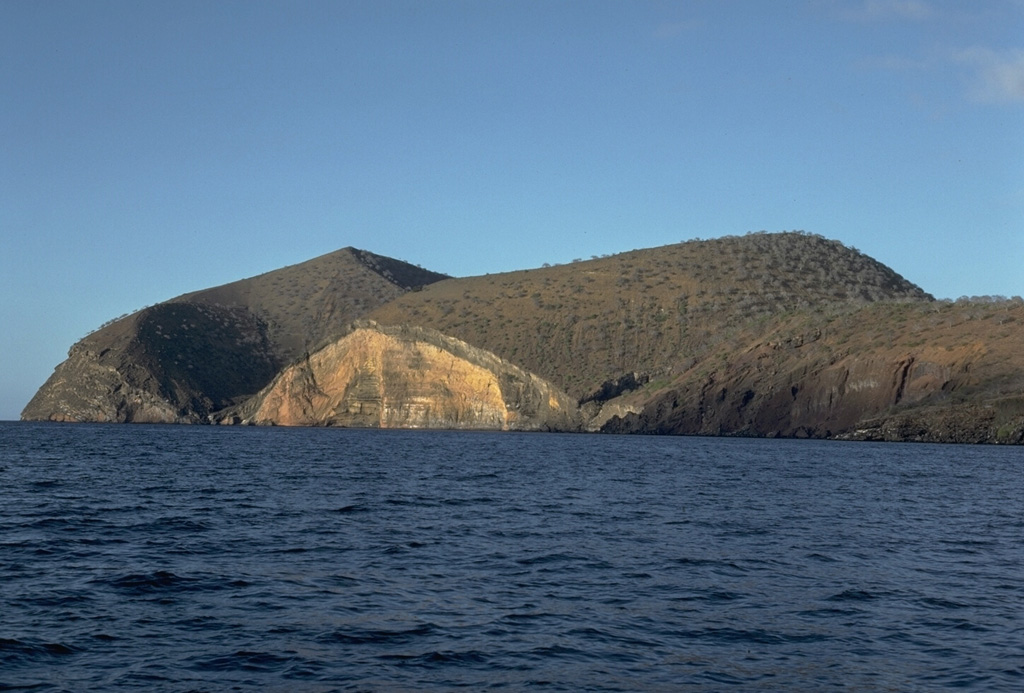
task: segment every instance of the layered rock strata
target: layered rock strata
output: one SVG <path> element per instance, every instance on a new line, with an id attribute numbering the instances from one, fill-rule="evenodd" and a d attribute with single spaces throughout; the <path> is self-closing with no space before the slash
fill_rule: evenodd
<path id="1" fill-rule="evenodd" d="M 349 334 L 285 368 L 271 384 L 244 405 L 225 412 L 220 422 L 298 426 L 318 425 L 356 427 L 508 430 L 577 430 L 580 424 L 575 403 L 551 384 L 487 352 L 427 328 L 384 327 L 372 322 L 357 323 Z"/>

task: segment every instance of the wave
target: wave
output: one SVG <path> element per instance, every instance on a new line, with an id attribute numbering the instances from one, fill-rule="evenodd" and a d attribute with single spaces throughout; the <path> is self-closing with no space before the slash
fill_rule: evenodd
<path id="1" fill-rule="evenodd" d="M 59 660 L 77 654 L 82 651 L 80 648 L 56 642 L 36 642 L 5 638 L 0 638 L 0 663 L 11 666 L 28 662 L 41 662 Z"/>

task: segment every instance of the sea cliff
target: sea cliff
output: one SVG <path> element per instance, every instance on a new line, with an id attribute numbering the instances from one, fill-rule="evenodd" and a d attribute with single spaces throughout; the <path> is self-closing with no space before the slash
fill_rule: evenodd
<path id="1" fill-rule="evenodd" d="M 575 402 L 551 384 L 490 353 L 424 327 L 383 327 L 372 322 L 355 323 L 350 333 L 285 368 L 270 385 L 239 407 L 225 411 L 217 420 L 223 423 L 350 426 L 390 428 L 429 428 L 511 430 L 576 430 L 580 426 Z"/>

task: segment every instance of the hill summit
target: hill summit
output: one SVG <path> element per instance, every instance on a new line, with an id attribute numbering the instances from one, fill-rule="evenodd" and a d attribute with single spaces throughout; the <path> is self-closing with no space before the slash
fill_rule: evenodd
<path id="1" fill-rule="evenodd" d="M 938 301 L 888 267 L 841 243 L 796 231 L 694 241 L 536 269 L 456 279 L 350 247 L 298 265 L 175 298 L 119 320 L 81 340 L 25 409 L 23 419 L 506 428 L 510 423 L 546 430 L 1024 443 L 1024 302 L 1018 300 Z M 545 407 L 523 419 L 519 408 L 546 398 Z"/>
<path id="2" fill-rule="evenodd" d="M 68 359 L 60 365 L 23 410 L 23 420 L 193 423 L 206 422 L 211 413 L 243 401 L 270 382 L 280 369 L 303 354 L 345 333 L 353 320 L 409 291 L 447 276 L 355 248 L 345 248 L 310 260 L 243 280 L 179 296 L 129 315 L 90 334 L 71 347 Z"/>

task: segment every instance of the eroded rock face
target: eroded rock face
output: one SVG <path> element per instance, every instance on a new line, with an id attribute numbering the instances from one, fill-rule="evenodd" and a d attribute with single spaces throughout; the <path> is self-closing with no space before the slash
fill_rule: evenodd
<path id="1" fill-rule="evenodd" d="M 74 345 L 65 360 L 24 409 L 22 419 L 76 422 L 202 423 L 211 412 L 243 401 L 270 381 L 281 366 L 267 338 L 266 325 L 244 310 L 182 302 L 161 304 L 143 310 Z"/>
<path id="2" fill-rule="evenodd" d="M 147 387 L 148 383 L 135 383 L 130 375 L 120 371 L 106 356 L 82 345 L 76 345 L 69 354 L 69 358 L 59 366 L 26 407 L 22 418 L 63 422 L 142 423 L 174 423 L 182 420 L 167 400 L 155 394 L 155 387 Z"/>
<path id="3" fill-rule="evenodd" d="M 547 382 L 483 350 L 425 328 L 384 327 L 370 322 L 356 324 L 349 334 L 284 369 L 272 383 L 250 401 L 222 416 L 221 422 L 284 425 L 320 425 L 362 427 L 507 430 L 577 430 L 580 424 L 575 403 Z"/>
<path id="4" fill-rule="evenodd" d="M 1009 385 L 1008 392 L 983 399 L 974 393 L 993 390 L 975 374 L 999 359 L 973 344 L 949 349 L 925 346 L 909 352 L 895 349 L 840 355 L 824 346 L 816 352 L 806 353 L 767 342 L 752 347 L 718 369 L 682 375 L 676 383 L 644 401 L 621 398 L 604 405 L 614 416 L 590 422 L 590 428 L 613 433 L 649 433 L 699 435 L 725 435 L 962 443 L 1018 443 L 1024 441 L 1024 394 L 1013 387 L 1013 371 L 995 380 Z"/>

